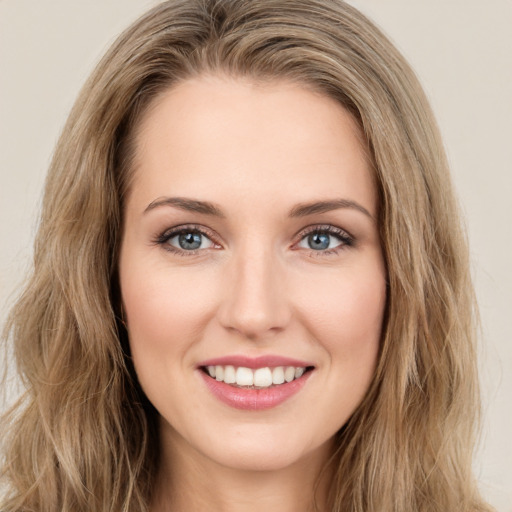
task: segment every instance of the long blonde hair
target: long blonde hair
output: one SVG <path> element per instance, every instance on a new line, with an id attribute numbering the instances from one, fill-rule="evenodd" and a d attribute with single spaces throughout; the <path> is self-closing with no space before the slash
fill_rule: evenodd
<path id="1" fill-rule="evenodd" d="M 35 245 L 33 274 L 11 314 L 5 337 L 13 341 L 19 371 L 27 391 L 3 419 L 4 462 L 2 476 L 9 490 L 0 509 L 4 512 L 23 511 L 124 512 L 147 510 L 157 461 L 153 411 L 139 389 L 130 362 L 125 330 L 119 320 L 117 266 L 124 198 L 129 187 L 134 131 L 141 114 L 159 92 L 188 77 L 207 72 L 220 72 L 262 80 L 283 79 L 302 83 L 338 100 L 361 123 L 372 158 L 379 195 L 380 232 L 388 271 L 388 300 L 379 361 L 374 380 L 362 404 L 337 435 L 336 468 L 330 498 L 332 512 L 442 512 L 490 510 L 480 499 L 470 470 L 478 413 L 478 392 L 475 355 L 475 306 L 468 265 L 468 253 L 452 191 L 445 155 L 436 124 L 421 87 L 406 61 L 373 23 L 341 0 L 174 0 L 158 5 L 122 34 L 97 67 L 82 90 L 58 142 L 46 184 L 41 221 Z"/>

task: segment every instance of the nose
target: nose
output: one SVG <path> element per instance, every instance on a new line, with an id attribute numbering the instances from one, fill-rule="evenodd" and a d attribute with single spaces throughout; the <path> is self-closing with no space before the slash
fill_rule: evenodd
<path id="1" fill-rule="evenodd" d="M 220 321 L 224 328 L 239 335 L 251 340 L 264 339 L 285 329 L 291 319 L 291 309 L 287 292 L 283 265 L 270 250 L 263 251 L 261 249 L 240 251 L 239 255 L 234 255 L 226 275 L 227 280 L 222 303 L 218 311 Z"/>

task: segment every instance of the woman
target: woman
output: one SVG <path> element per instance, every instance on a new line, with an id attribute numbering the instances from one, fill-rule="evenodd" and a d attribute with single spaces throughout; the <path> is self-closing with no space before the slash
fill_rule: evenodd
<path id="1" fill-rule="evenodd" d="M 151 510 L 250 510 L 263 505 L 270 510 L 397 511 L 485 510 L 471 475 L 471 454 L 478 403 L 472 315 L 473 301 L 464 237 L 461 233 L 441 141 L 425 97 L 408 65 L 376 27 L 346 3 L 325 0 L 191 1 L 163 2 L 128 29 L 111 48 L 89 80 L 74 107 L 56 151 L 47 182 L 32 279 L 13 312 L 9 326 L 28 393 L 4 422 L 9 426 L 4 474 L 9 491 L 1 510 Z"/>

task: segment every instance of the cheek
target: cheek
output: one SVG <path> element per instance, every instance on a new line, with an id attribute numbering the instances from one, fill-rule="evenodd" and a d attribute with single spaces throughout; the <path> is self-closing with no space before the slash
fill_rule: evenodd
<path id="1" fill-rule="evenodd" d="M 314 287 L 308 287 L 302 294 L 303 310 L 309 319 L 313 330 L 319 330 L 323 335 L 318 337 L 329 344 L 334 351 L 339 349 L 346 344 L 355 348 L 366 341 L 373 342 L 374 338 L 379 338 L 386 301 L 386 285 L 385 274 L 377 267 L 372 267 L 369 272 L 364 269 L 354 269 L 327 276 L 323 281 L 317 278 Z"/>
<path id="2" fill-rule="evenodd" d="M 336 431 L 345 424 L 363 400 L 374 377 L 380 346 L 382 324 L 386 300 L 386 287 L 384 274 L 353 279 L 346 278 L 336 286 L 337 282 L 332 282 L 328 300 L 316 302 L 317 309 L 313 311 L 315 325 L 310 328 L 325 351 L 327 372 L 323 373 L 322 389 L 326 390 L 325 394 L 318 399 L 317 407 L 330 412 L 325 427 L 328 432 Z"/>
<path id="3" fill-rule="evenodd" d="M 153 366 L 170 368 L 177 360 L 186 364 L 187 360 L 175 357 L 185 353 L 190 346 L 199 341 L 204 327 L 211 318 L 215 287 L 204 274 L 180 271 L 174 272 L 165 267 L 157 271 L 153 266 L 151 273 L 143 273 L 136 269 L 132 269 L 121 276 L 121 284 L 123 303 L 130 334 L 130 347 L 137 367 L 141 370 L 146 368 L 150 371 Z"/>
<path id="4" fill-rule="evenodd" d="M 330 276 L 331 279 L 319 280 L 303 294 L 302 309 L 303 322 L 308 325 L 308 329 L 324 350 L 330 370 L 327 375 L 331 382 L 331 389 L 354 389 L 354 402 L 362 398 L 373 376 L 377 361 L 380 344 L 382 325 L 386 301 L 386 282 L 385 273 L 381 265 L 373 265 L 368 267 L 354 268 Z"/>

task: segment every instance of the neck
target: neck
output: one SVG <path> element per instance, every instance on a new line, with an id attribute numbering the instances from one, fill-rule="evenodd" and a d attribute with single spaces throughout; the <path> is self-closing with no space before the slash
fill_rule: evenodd
<path id="1" fill-rule="evenodd" d="M 192 449 L 183 448 L 183 444 L 170 442 L 164 437 L 162 441 L 161 461 L 158 473 L 151 512 L 188 512 L 196 510 L 207 510 L 211 512 L 258 512 L 262 510 L 286 512 L 313 512 L 327 510 L 327 498 L 329 486 L 332 476 L 332 468 L 326 468 L 332 449 L 331 442 L 287 467 L 273 470 L 242 470 L 221 465 Z"/>

